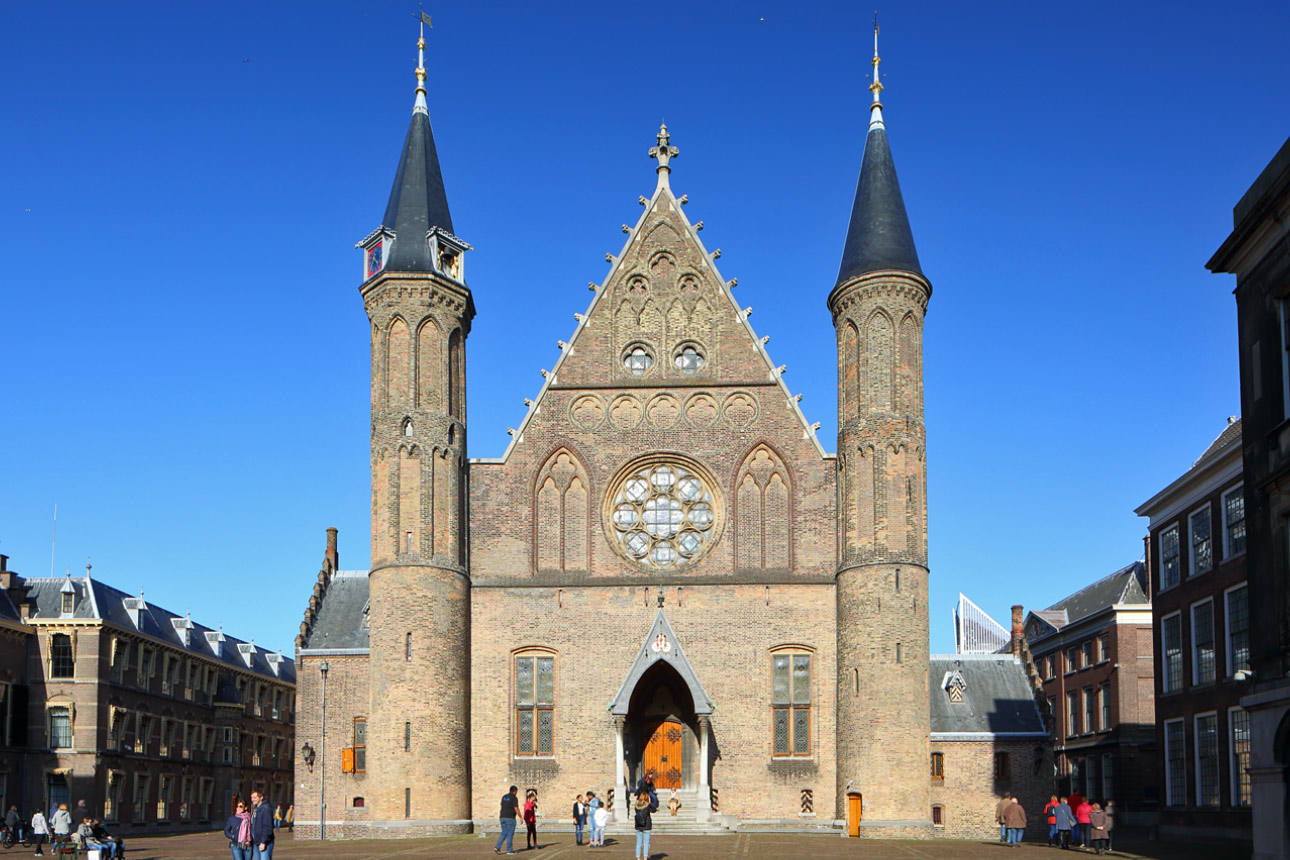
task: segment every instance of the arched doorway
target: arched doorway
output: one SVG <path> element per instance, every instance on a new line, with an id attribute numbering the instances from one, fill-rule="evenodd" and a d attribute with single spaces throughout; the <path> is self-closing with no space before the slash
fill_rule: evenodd
<path id="1" fill-rule="evenodd" d="M 635 785 L 648 774 L 658 789 L 691 789 L 697 787 L 699 744 L 698 723 L 691 694 L 685 682 L 669 663 L 660 661 L 650 666 L 637 683 L 630 699 L 627 725 L 631 728 L 633 744 L 628 759 L 631 770 L 631 784 Z"/>

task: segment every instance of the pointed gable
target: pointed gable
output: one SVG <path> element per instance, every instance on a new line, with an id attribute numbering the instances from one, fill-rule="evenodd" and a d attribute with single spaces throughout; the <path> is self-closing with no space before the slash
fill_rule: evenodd
<path id="1" fill-rule="evenodd" d="M 627 676 L 614 699 L 609 704 L 608 709 L 612 714 L 626 716 L 629 712 L 630 700 L 638 682 L 655 663 L 664 662 L 676 671 L 685 684 L 693 700 L 696 714 L 711 714 L 714 707 L 685 655 L 682 647 L 665 615 L 664 610 L 660 608 L 653 623 Z"/>

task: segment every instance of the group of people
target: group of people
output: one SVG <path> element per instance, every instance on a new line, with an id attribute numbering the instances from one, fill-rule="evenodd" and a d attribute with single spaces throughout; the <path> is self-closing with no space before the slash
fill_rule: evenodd
<path id="1" fill-rule="evenodd" d="M 1048 845 L 1068 849 L 1072 846 L 1091 848 L 1098 854 L 1106 854 L 1110 849 L 1110 841 L 1114 823 L 1114 803 L 1108 799 L 1105 804 L 1090 802 L 1076 792 L 1060 798 L 1054 794 L 1042 810 L 1049 827 Z M 1004 794 L 996 807 L 996 820 L 1000 827 L 1000 842 L 1016 847 L 1021 842 L 1027 822 L 1027 814 L 1015 795 Z"/>
<path id="2" fill-rule="evenodd" d="M 109 860 L 123 860 L 125 851 L 124 841 L 108 832 L 101 819 L 91 816 L 86 801 L 80 800 L 73 814 L 66 803 L 60 803 L 50 816 L 46 817 L 42 808 L 37 809 L 30 820 L 30 828 L 27 832 L 35 849 L 34 856 L 43 856 L 43 847 L 46 842 L 54 844 L 71 841 L 83 850 L 96 849 Z M 21 841 L 23 834 L 23 818 L 15 805 L 11 805 L 5 816 L 5 826 L 10 829 L 16 841 Z"/>
<path id="3" fill-rule="evenodd" d="M 521 808 L 517 786 L 512 785 L 501 800 L 499 819 L 501 832 L 494 848 L 495 853 L 511 855 L 515 854 L 513 842 L 518 819 L 522 819 L 526 826 L 526 850 L 541 848 L 537 832 L 538 800 L 536 791 L 530 789 Z M 579 794 L 574 801 L 572 811 L 576 844 L 597 847 L 604 847 L 604 829 L 608 819 L 608 809 L 595 792 L 590 790 L 583 794 Z M 634 793 L 633 810 L 636 835 L 636 859 L 648 860 L 652 830 L 652 814 L 658 810 L 658 796 L 652 780 L 648 776 L 641 779 Z M 674 790 L 668 804 L 674 816 L 680 804 Z M 235 855 L 234 860 L 246 860 Z M 589 837 L 584 844 L 584 834 Z"/>
<path id="4" fill-rule="evenodd" d="M 282 820 L 279 806 L 276 813 L 269 805 L 260 791 L 254 789 L 251 793 L 251 809 L 241 800 L 236 802 L 234 812 L 225 823 L 224 836 L 229 839 L 232 860 L 272 860 L 275 834 Z"/>

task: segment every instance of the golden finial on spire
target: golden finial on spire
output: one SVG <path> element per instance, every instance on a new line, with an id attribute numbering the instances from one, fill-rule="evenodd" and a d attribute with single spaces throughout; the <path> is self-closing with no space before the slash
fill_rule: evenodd
<path id="1" fill-rule="evenodd" d="M 873 93 L 873 101 L 870 107 L 871 112 L 870 129 L 879 128 L 885 128 L 881 112 L 882 106 L 880 99 L 880 94 L 883 88 L 880 78 L 879 68 L 881 60 L 878 51 L 878 42 L 879 28 L 877 14 L 875 10 L 873 22 L 874 32 L 874 51 L 872 60 L 873 72 L 873 80 L 868 89 Z"/>
<path id="2" fill-rule="evenodd" d="M 431 18 L 422 8 L 418 16 L 420 27 L 418 43 L 418 65 L 415 71 L 417 80 L 416 97 L 414 108 L 414 113 L 423 113 L 428 115 L 428 109 L 426 101 L 426 73 L 424 55 L 426 44 L 423 30 L 428 26 L 432 27 Z"/>

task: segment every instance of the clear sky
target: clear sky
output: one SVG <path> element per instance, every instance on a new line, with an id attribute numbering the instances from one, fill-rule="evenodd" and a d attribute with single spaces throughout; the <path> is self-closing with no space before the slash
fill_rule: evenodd
<path id="1" fill-rule="evenodd" d="M 0 6 L 0 75 L 6 112 L 0 143 L 0 549 L 24 575 L 49 575 L 53 506 L 59 505 L 54 570 L 82 575 L 87 555 L 104 581 L 261 645 L 289 652 L 324 550 L 324 528 L 339 527 L 342 568 L 366 567 L 369 541 L 368 330 L 358 291 L 362 264 L 353 244 L 380 223 L 414 98 L 415 3 L 12 3 Z M 923 267 L 934 286 L 925 336 L 933 650 L 953 650 L 949 611 L 961 590 L 1005 624 L 1011 603 L 1040 608 L 1141 556 L 1145 523 L 1132 510 L 1186 469 L 1239 408 L 1233 280 L 1202 267 L 1231 229 L 1231 208 L 1290 133 L 1284 50 L 1290 4 L 1278 3 L 900 3 L 881 9 L 885 120 Z M 498 456 L 536 391 L 606 266 L 655 181 L 647 150 L 664 118 L 680 151 L 671 179 L 746 306 L 829 451 L 836 447 L 835 339 L 825 301 L 837 271 L 868 120 L 869 6 L 748 1 L 663 4 L 430 3 L 429 103 L 456 232 L 476 248 L 466 265 L 479 312 L 467 345 L 470 455 Z"/>

